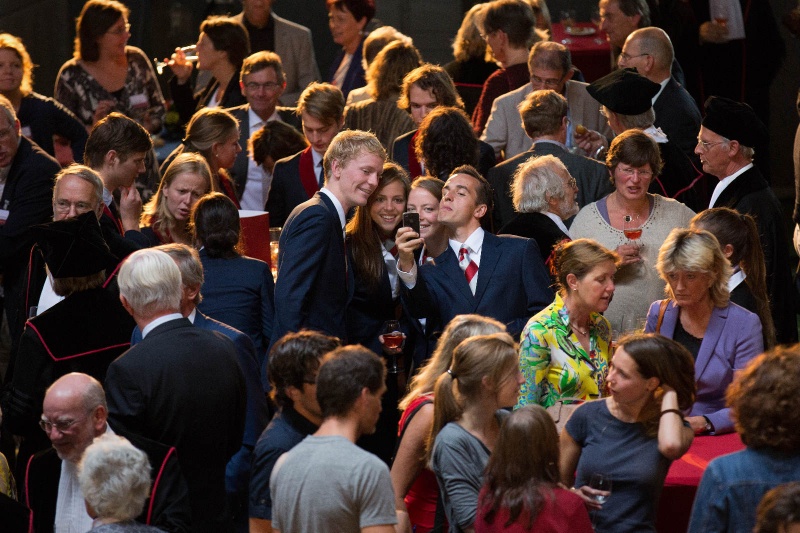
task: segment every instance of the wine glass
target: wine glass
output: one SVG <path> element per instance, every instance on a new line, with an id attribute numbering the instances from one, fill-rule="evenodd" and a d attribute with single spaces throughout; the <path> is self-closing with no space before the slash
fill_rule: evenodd
<path id="1" fill-rule="evenodd" d="M 726 2 L 717 0 L 716 2 L 712 0 L 710 4 L 711 15 L 714 20 L 714 22 L 724 28 L 727 28 L 728 16 L 728 6 Z"/>
<path id="2" fill-rule="evenodd" d="M 196 44 L 185 46 L 179 49 L 184 52 L 185 56 L 185 61 L 195 63 L 198 59 L 196 49 Z M 156 58 L 154 58 L 155 66 L 156 70 L 159 75 L 163 74 L 165 68 L 168 67 L 169 60 L 160 61 Z"/>
<path id="3" fill-rule="evenodd" d="M 395 320 L 389 320 L 384 323 L 382 330 L 382 343 L 386 350 L 385 350 L 389 356 L 389 363 L 387 366 L 387 373 L 392 374 L 400 373 L 397 364 L 397 354 L 402 346 L 405 337 L 401 330 L 399 321 Z"/>
<path id="4" fill-rule="evenodd" d="M 591 475 L 589 486 L 593 489 L 608 492 L 609 495 L 592 495 L 592 497 L 598 504 L 604 504 L 607 500 L 612 490 L 612 480 L 609 475 L 601 473 L 595 473 Z"/>
<path id="5" fill-rule="evenodd" d="M 638 246 L 637 240 L 641 237 L 643 229 L 641 225 L 638 222 L 638 217 L 635 222 L 631 215 L 625 215 L 623 221 L 623 233 L 628 240 L 628 244 L 634 244 Z"/>

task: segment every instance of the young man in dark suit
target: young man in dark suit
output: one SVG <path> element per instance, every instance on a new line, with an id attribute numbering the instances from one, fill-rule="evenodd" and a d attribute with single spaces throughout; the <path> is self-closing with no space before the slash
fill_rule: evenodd
<path id="1" fill-rule="evenodd" d="M 348 211 L 354 207 L 366 205 L 369 196 L 376 189 L 386 156 L 385 150 L 373 134 L 357 130 L 340 132 L 333 140 L 324 157 L 325 186 L 310 199 L 295 208 L 284 225 L 279 244 L 278 275 L 275 290 L 275 318 L 272 334 L 273 344 L 288 332 L 308 328 L 320 331 L 346 340 L 345 311 L 353 293 L 354 278 L 352 267 L 347 265 L 344 235 L 344 228 Z"/>
<path id="2" fill-rule="evenodd" d="M 450 247 L 435 260 L 435 265 L 427 264 L 417 268 L 412 251 L 422 243 L 417 234 L 408 228 L 400 228 L 396 240 L 400 253 L 398 268 L 403 284 L 403 299 L 412 315 L 417 318 L 438 318 L 443 325 L 459 314 L 474 313 L 492 317 L 506 324 L 509 333 L 517 339 L 528 319 L 552 301 L 553 293 L 549 288 L 550 280 L 535 241 L 511 236 L 496 236 L 482 230 L 481 220 L 491 210 L 492 194 L 490 185 L 473 167 L 463 166 L 455 169 L 445 184 L 438 219 L 448 230 Z"/>
<path id="3" fill-rule="evenodd" d="M 345 99 L 340 89 L 330 84 L 313 83 L 302 92 L 297 108 L 297 114 L 301 117 L 303 133 L 308 141 L 310 146 L 303 151 L 275 163 L 271 188 L 265 208 L 270 213 L 270 227 L 282 227 L 294 208 L 312 197 L 324 185 L 323 158 L 333 138 L 337 135 L 344 125 L 344 115 Z"/>

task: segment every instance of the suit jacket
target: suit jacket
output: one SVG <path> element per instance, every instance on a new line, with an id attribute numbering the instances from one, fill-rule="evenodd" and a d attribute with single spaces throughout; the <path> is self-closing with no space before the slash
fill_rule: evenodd
<path id="1" fill-rule="evenodd" d="M 754 166 L 739 176 L 724 189 L 715 203 L 715 207 L 729 207 L 753 216 L 758 227 L 765 259 L 767 282 L 767 289 L 778 343 L 790 343 L 797 342 L 796 305 L 794 297 L 795 291 L 789 264 L 790 241 L 782 218 L 780 203 L 758 168 Z"/>
<path id="2" fill-rule="evenodd" d="M 207 84 L 197 91 L 193 92 L 191 80 L 182 85 L 178 84 L 177 77 L 172 77 L 169 82 L 170 91 L 175 108 L 179 114 L 181 124 L 187 123 L 194 113 L 207 105 L 220 85 L 215 78 L 210 78 Z M 240 73 L 237 69 L 224 91 L 218 107 L 223 108 L 228 108 L 246 104 L 246 100 L 242 93 L 239 85 Z"/>
<path id="3" fill-rule="evenodd" d="M 391 98 L 376 100 L 371 98 L 348 105 L 345 109 L 344 116 L 345 121 L 344 126 L 348 129 L 356 129 L 373 132 L 384 147 L 390 148 L 393 141 L 400 135 L 415 130 L 415 125 L 409 114 L 397 106 L 396 99 Z"/>
<path id="4" fill-rule="evenodd" d="M 353 88 L 366 86 L 365 73 L 362 63 L 363 43 L 363 37 L 353 55 L 342 85 L 340 88 L 346 100 L 349 93 Z M 333 83 L 335 74 L 345 54 L 343 49 L 338 52 L 333 61 L 330 68 L 327 79 L 328 83 Z"/>
<path id="5" fill-rule="evenodd" d="M 49 154 L 55 156 L 53 137 L 56 133 L 69 140 L 75 161 L 82 162 L 85 145 L 88 138 L 88 134 L 84 125 L 76 116 L 63 105 L 52 98 L 33 92 L 22 98 L 17 116 L 22 126 L 24 132 L 26 128 L 31 132 L 27 136 Z"/>
<path id="6" fill-rule="evenodd" d="M 151 469 L 151 494 L 136 522 L 152 525 L 171 533 L 191 532 L 191 521 L 188 489 L 177 456 L 175 448 L 158 443 L 134 434 L 115 432 L 129 440 L 134 446 L 147 454 Z M 31 533 L 53 533 L 62 461 L 52 447 L 32 457 L 28 460 L 24 481 L 24 502 L 32 511 Z"/>
<path id="7" fill-rule="evenodd" d="M 697 143 L 697 136 L 700 128 L 701 114 L 696 103 L 683 86 L 678 83 L 672 76 L 653 105 L 655 113 L 655 126 L 661 128 L 667 136 L 670 142 L 675 144 L 688 156 L 694 158 L 694 148 Z"/>
<path id="8" fill-rule="evenodd" d="M 472 294 L 456 255 L 450 247 L 435 260 L 436 265 L 426 264 L 419 268 L 417 282 L 410 290 L 402 283 L 404 300 L 412 316 L 419 318 L 433 318 L 445 325 L 458 314 L 474 313 L 492 317 L 506 324 L 508 332 L 517 340 L 527 320 L 552 302 L 553 294 L 549 287 L 550 279 L 545 269 L 536 241 L 510 236 L 496 236 L 486 232 L 483 240 L 476 292 Z"/>
<path id="9" fill-rule="evenodd" d="M 17 152 L 12 161 L 0 201 L 0 209 L 10 211 L 4 224 L 0 225 L 0 265 L 4 276 L 3 285 L 8 286 L 21 272 L 28 259 L 27 253 L 33 244 L 34 240 L 30 227 L 52 221 L 52 192 L 55 175 L 61 170 L 60 164 L 37 145 L 22 135 Z"/>
<path id="10" fill-rule="evenodd" d="M 275 48 L 274 52 L 280 56 L 286 82 L 286 88 L 279 101 L 284 105 L 295 106 L 301 92 L 312 82 L 320 79 L 320 74 L 314 52 L 311 31 L 306 27 L 283 18 L 271 11 L 271 16 L 274 22 L 274 34 Z M 244 24 L 244 15 L 240 13 L 232 18 Z M 253 54 L 260 50 L 252 50 Z"/>
<path id="11" fill-rule="evenodd" d="M 390 152 L 392 160 L 409 172 L 411 180 L 423 174 L 413 146 L 414 136 L 418 130 L 415 129 L 396 138 L 392 144 Z M 496 158 L 492 147 L 483 141 L 479 141 L 479 153 L 476 167 L 483 176 L 487 175 L 491 168 L 495 166 L 496 162 Z M 438 176 L 446 182 L 447 176 Z"/>
<path id="12" fill-rule="evenodd" d="M 194 327 L 187 319 L 181 318 L 158 325 L 146 337 L 111 364 L 106 375 L 105 385 L 111 426 L 127 433 L 133 433 L 175 448 L 188 486 L 192 511 L 192 531 L 228 531 L 230 524 L 225 507 L 225 471 L 227 462 L 241 447 L 245 421 L 246 387 L 234 344 L 221 334 Z"/>
<path id="13" fill-rule="evenodd" d="M 498 234 L 503 235 L 513 235 L 536 240 L 543 262 L 550 273 L 553 256 L 553 250 L 558 243 L 564 240 L 570 240 L 570 237 L 561 230 L 554 221 L 545 214 L 536 212 L 529 213 L 519 213 L 508 223 L 501 228 Z"/>
<path id="14" fill-rule="evenodd" d="M 530 149 L 532 141 L 527 135 L 521 124 L 521 119 L 518 107 L 529 93 L 533 90 L 529 82 L 521 87 L 498 98 L 494 102 L 490 116 L 483 133 L 480 138 L 493 147 L 497 156 L 507 159 Z M 605 119 L 600 113 L 600 104 L 590 96 L 586 89 L 588 84 L 581 82 L 570 80 L 566 82 L 564 95 L 568 102 L 570 115 L 573 124 L 581 124 L 587 128 L 599 132 L 610 139 L 613 135 Z"/>
<path id="15" fill-rule="evenodd" d="M 749 361 L 763 352 L 763 341 L 760 321 L 758 316 L 730 302 L 725 308 L 714 307 L 695 362 L 695 379 L 697 387 L 696 400 L 689 414 L 693 416 L 704 415 L 712 422 L 716 434 L 728 433 L 734 430 L 733 423 L 730 417 L 730 409 L 726 407 L 725 392 L 733 380 L 735 373 L 745 368 Z M 678 306 L 673 300 L 666 308 L 659 334 L 669 338 L 673 337 L 680 311 Z M 653 303 L 648 312 L 645 332 L 654 332 L 661 304 L 660 300 Z"/>
<path id="16" fill-rule="evenodd" d="M 488 174 L 488 179 L 494 191 L 494 209 L 493 213 L 495 228 L 501 228 L 513 220 L 516 215 L 513 205 L 510 189 L 514 173 L 518 167 L 530 158 L 545 155 L 553 155 L 564 163 L 571 175 L 576 180 L 578 188 L 578 204 L 581 208 L 600 199 L 614 190 L 610 182 L 608 170 L 602 163 L 586 157 L 570 153 L 559 145 L 551 142 L 538 142 L 527 151 L 517 155 L 492 168 Z"/>
<path id="17" fill-rule="evenodd" d="M 121 262 L 129 255 L 135 251 L 152 245 L 148 236 L 139 231 L 130 230 L 124 231 L 115 205 L 111 207 L 104 206 L 102 214 L 99 221 L 104 239 L 108 245 L 112 254 Z"/>
<path id="18" fill-rule="evenodd" d="M 296 332 L 303 328 L 314 329 L 347 341 L 346 310 L 354 293 L 354 277 L 352 268 L 347 267 L 343 230 L 339 216 L 331 199 L 325 193 L 317 192 L 312 198 L 296 207 L 284 224 L 279 243 L 278 274 L 275 290 L 275 319 L 272 338 L 273 344 L 288 332 Z"/>
<path id="19" fill-rule="evenodd" d="M 319 190 L 318 181 L 318 176 L 314 173 L 313 160 L 310 167 L 311 172 L 307 172 L 301 160 L 305 158 L 312 158 L 311 146 L 292 156 L 279 160 L 273 168 L 273 178 L 270 193 L 265 208 L 269 213 L 269 222 L 271 227 L 280 227 L 284 225 L 289 215 L 295 207 L 310 199 L 309 189 Z"/>
<path id="20" fill-rule="evenodd" d="M 249 337 L 240 331 L 228 325 L 208 317 L 197 309 L 194 322 L 195 327 L 220 333 L 230 339 L 235 345 L 239 363 L 244 375 L 247 395 L 247 401 L 244 436 L 241 448 L 229 462 L 226 471 L 226 491 L 234 492 L 249 480 L 250 461 L 255 444 L 269 421 L 268 410 L 264 389 L 259 378 L 261 374 L 253 342 Z M 133 346 L 142 341 L 141 330 L 136 326 L 131 337 L 130 345 Z"/>
<path id="21" fill-rule="evenodd" d="M 229 171 L 231 177 L 236 185 L 236 192 L 240 201 L 245 188 L 250 157 L 248 146 L 250 135 L 249 112 L 250 107 L 248 103 L 227 110 L 239 121 L 239 144 L 242 150 L 236 157 L 233 167 Z M 294 111 L 295 108 L 291 108 L 278 106 L 276 109 L 281 120 L 301 131 L 302 127 L 301 123 Z"/>

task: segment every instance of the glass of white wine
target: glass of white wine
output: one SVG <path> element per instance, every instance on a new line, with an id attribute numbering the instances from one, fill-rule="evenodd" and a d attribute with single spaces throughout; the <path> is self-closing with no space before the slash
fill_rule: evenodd
<path id="1" fill-rule="evenodd" d="M 590 488 L 609 493 L 609 494 L 601 494 L 593 495 L 592 497 L 598 504 L 604 504 L 607 500 L 612 490 L 612 480 L 609 475 L 601 473 L 595 473 L 591 476 L 589 484 Z"/>

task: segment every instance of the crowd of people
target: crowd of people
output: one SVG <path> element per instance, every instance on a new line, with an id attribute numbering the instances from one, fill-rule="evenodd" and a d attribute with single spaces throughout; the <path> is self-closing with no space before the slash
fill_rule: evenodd
<path id="1" fill-rule="evenodd" d="M 410 533 L 523 531 L 627 533 L 655 530 L 659 498 L 670 467 L 701 437 L 738 433 L 746 449 L 709 463 L 689 517 L 689 531 L 789 532 L 800 526 L 797 483 L 800 479 L 800 404 L 794 389 L 800 378 L 796 293 L 789 266 L 790 244 L 778 201 L 768 182 L 764 91 L 754 91 L 749 69 L 723 70 L 743 91 L 703 81 L 738 59 L 748 66 L 753 33 L 770 25 L 769 3 L 746 9 L 730 1 L 728 27 L 701 10 L 696 13 L 703 54 L 681 65 L 687 42 L 676 38 L 676 15 L 642 0 L 599 0 L 600 26 L 609 38 L 614 70 L 587 84 L 565 45 L 550 40 L 551 22 L 545 0 L 490 0 L 467 11 L 453 45 L 454 61 L 444 66 L 427 63 L 410 37 L 375 20 L 375 0 L 325 0 L 330 30 L 339 51 L 326 77 L 320 76 L 309 29 L 275 15 L 268 0 L 244 0 L 241 14 L 206 18 L 194 49 L 178 48 L 162 65 L 170 76 L 166 97 L 146 53 L 130 45 L 129 8 L 117 0 L 87 0 L 76 23 L 75 55 L 62 66 L 52 98 L 32 91 L 33 62 L 20 37 L 0 33 L 0 267 L 9 356 L 0 366 L 0 529 L 16 532 L 254 532 L 357 531 Z M 273 264 L 248 256 L 241 216 L 247 210 L 266 211 L 278 243 Z M 158 162 L 152 138 L 164 129 L 168 110 L 175 111 L 186 134 L 166 160 Z"/>

